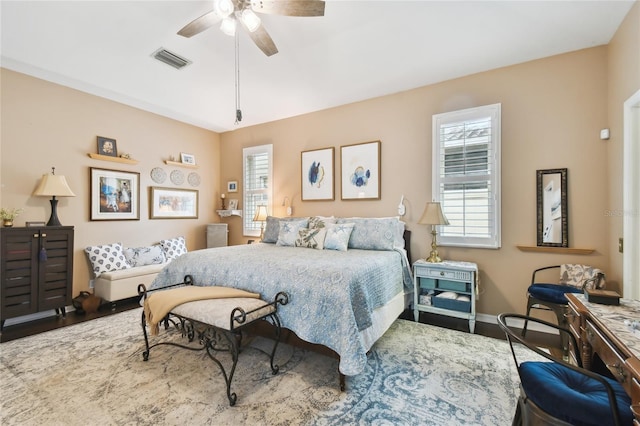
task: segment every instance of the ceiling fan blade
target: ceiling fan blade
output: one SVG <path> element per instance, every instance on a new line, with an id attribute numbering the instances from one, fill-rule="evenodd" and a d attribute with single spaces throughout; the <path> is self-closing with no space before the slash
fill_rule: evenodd
<path id="1" fill-rule="evenodd" d="M 260 50 L 267 56 L 271 56 L 279 52 L 274 42 L 264 27 L 264 25 L 260 25 L 257 30 L 253 32 L 249 31 L 245 24 L 242 23 L 243 27 Z"/>
<path id="2" fill-rule="evenodd" d="M 251 5 L 252 9 L 256 12 L 270 14 L 289 16 L 305 16 L 309 17 L 314 16 L 324 16 L 325 6 L 325 2 L 322 0 L 252 0 Z"/>
<path id="3" fill-rule="evenodd" d="M 193 36 L 211 27 L 220 21 L 220 17 L 213 11 L 207 13 L 194 20 L 182 28 L 177 34 L 188 38 Z"/>

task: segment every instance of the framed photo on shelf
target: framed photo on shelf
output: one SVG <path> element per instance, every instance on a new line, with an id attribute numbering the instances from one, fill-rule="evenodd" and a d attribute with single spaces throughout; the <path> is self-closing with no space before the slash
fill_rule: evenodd
<path id="1" fill-rule="evenodd" d="M 238 208 L 238 199 L 229 199 L 229 203 L 228 208 L 230 210 L 237 210 Z"/>
<path id="2" fill-rule="evenodd" d="M 181 153 L 181 162 L 185 164 L 194 165 L 196 164 L 195 157 L 194 155 L 185 153 Z"/>
<path id="3" fill-rule="evenodd" d="M 150 219 L 198 219 L 198 190 L 157 187 L 150 187 Z"/>
<path id="4" fill-rule="evenodd" d="M 98 154 L 108 156 L 117 157 L 117 149 L 116 140 L 114 139 L 97 136 Z"/>
<path id="5" fill-rule="evenodd" d="M 135 172 L 122 171 L 94 168 L 90 168 L 90 220 L 94 221 L 107 220 L 139 220 L 139 181 L 140 183 L 139 173 Z"/>
<path id="6" fill-rule="evenodd" d="M 381 141 L 375 141 L 373 142 L 355 144 L 341 147 L 341 196 L 342 200 L 377 200 L 381 198 L 380 191 L 381 179 L 380 175 L 381 165 L 381 158 L 380 154 L 381 146 Z"/>
<path id="7" fill-rule="evenodd" d="M 236 181 L 229 181 L 227 185 L 228 189 L 227 188 L 227 192 L 237 192 L 238 190 L 238 182 Z"/>
<path id="8" fill-rule="evenodd" d="M 334 147 L 327 148 L 309 151 L 305 151 L 301 153 L 301 180 L 302 190 L 301 201 L 311 201 L 334 200 Z"/>

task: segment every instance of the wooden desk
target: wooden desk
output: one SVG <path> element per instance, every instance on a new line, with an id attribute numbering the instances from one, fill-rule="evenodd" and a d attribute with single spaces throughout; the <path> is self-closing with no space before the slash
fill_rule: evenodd
<path id="1" fill-rule="evenodd" d="M 620 383 L 631 397 L 633 404 L 640 404 L 640 332 L 632 330 L 624 321 L 640 320 L 640 302 L 628 299 L 620 299 L 620 306 L 614 306 L 589 303 L 583 294 L 566 294 L 569 301 L 568 323 L 572 332 L 577 338 L 584 367 L 590 369 L 597 355 Z M 634 424 L 640 426 L 640 412 L 637 412 Z"/>

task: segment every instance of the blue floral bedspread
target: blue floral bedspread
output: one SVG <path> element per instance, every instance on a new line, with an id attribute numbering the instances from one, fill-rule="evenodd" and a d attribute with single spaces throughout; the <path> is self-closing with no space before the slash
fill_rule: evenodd
<path id="1" fill-rule="evenodd" d="M 185 275 L 192 275 L 195 286 L 222 285 L 260 293 L 264 300 L 272 300 L 277 292 L 284 291 L 289 294 L 289 304 L 279 309 L 279 315 L 283 326 L 295 332 L 297 336 L 309 342 L 327 346 L 340 355 L 340 371 L 346 375 L 356 375 L 363 371 L 366 364 L 366 349 L 358 333 L 372 325 L 371 313 L 406 288 L 412 289 L 411 277 L 405 252 L 401 250 L 380 251 L 351 249 L 345 252 L 280 246 L 259 243 L 201 250 L 187 253 L 174 260 L 163 269 L 151 285 L 152 289 L 182 282 Z"/>

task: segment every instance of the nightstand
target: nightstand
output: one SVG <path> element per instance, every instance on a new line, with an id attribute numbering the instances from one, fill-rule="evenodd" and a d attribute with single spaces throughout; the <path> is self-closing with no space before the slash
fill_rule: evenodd
<path id="1" fill-rule="evenodd" d="M 430 263 L 423 260 L 418 260 L 413 264 L 414 282 L 414 319 L 419 322 L 419 312 L 427 312 L 469 320 L 469 331 L 474 334 L 476 313 L 477 281 L 478 268 L 474 262 L 445 261 L 437 263 Z"/>

